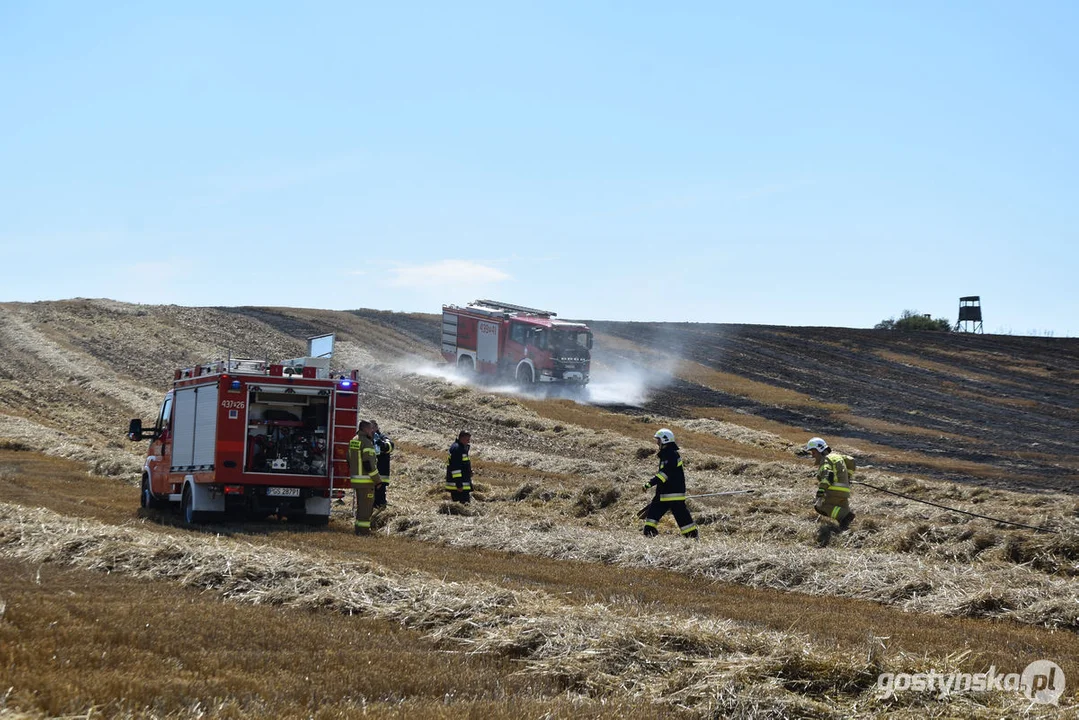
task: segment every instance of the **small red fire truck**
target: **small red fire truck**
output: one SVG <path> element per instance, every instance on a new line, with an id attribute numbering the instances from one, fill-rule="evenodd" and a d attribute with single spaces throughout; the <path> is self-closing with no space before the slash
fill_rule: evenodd
<path id="1" fill-rule="evenodd" d="M 488 377 L 507 378 L 523 385 L 538 383 L 557 384 L 581 387 L 589 382 L 592 341 L 592 333 L 587 324 L 556 319 L 556 313 L 489 300 L 478 300 L 464 307 L 452 305 L 443 306 L 442 325 L 442 354 L 446 361 L 462 371 Z"/>
<path id="2" fill-rule="evenodd" d="M 358 400 L 356 373 L 333 378 L 327 357 L 305 357 L 273 364 L 260 360 L 230 358 L 177 370 L 153 428 L 145 430 L 139 418 L 130 422 L 128 439 L 151 440 L 141 479 L 142 507 L 160 507 L 179 502 L 186 523 L 206 522 L 232 510 L 259 519 L 273 514 L 313 525 L 327 524 L 332 500 L 342 497 L 351 484 L 346 451 L 357 426 Z"/>

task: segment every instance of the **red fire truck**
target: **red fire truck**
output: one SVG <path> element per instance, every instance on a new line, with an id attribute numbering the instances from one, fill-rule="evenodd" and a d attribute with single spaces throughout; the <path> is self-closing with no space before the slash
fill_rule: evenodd
<path id="1" fill-rule="evenodd" d="M 532 385 L 536 383 L 558 384 L 582 387 L 589 382 L 592 341 L 592 332 L 585 323 L 558 320 L 553 312 L 488 300 L 478 300 L 464 307 L 452 305 L 443 306 L 442 329 L 442 354 L 446 361 L 464 372 L 477 374 L 482 377 L 507 378 L 523 385 Z"/>
<path id="2" fill-rule="evenodd" d="M 145 430 L 139 418 L 130 422 L 128 437 L 134 441 L 151 440 L 141 479 L 143 507 L 160 507 L 179 502 L 186 523 L 198 523 L 222 517 L 226 511 L 243 512 L 249 517 L 264 518 L 272 514 L 318 526 L 328 523 L 332 499 L 342 497 L 351 484 L 346 451 L 357 426 L 358 398 L 356 375 L 333 377 L 327 357 L 305 357 L 273 364 L 260 360 L 230 358 L 177 370 L 153 428 Z"/>

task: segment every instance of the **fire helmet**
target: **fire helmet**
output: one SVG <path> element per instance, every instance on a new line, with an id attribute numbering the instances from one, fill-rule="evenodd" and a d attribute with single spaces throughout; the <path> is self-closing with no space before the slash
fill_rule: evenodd
<path id="1" fill-rule="evenodd" d="M 661 445 L 665 445 L 674 442 L 675 439 L 672 431 L 663 427 L 655 433 L 654 437 L 660 441 Z"/>
<path id="2" fill-rule="evenodd" d="M 816 450 L 821 453 L 824 454 L 829 448 L 826 442 L 822 438 L 814 437 L 809 440 L 805 448 L 806 451 Z"/>

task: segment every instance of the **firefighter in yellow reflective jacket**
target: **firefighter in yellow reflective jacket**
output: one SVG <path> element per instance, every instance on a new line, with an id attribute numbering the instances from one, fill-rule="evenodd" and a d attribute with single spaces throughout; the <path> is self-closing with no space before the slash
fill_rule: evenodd
<path id="1" fill-rule="evenodd" d="M 376 452 L 373 439 L 374 427 L 370 421 L 363 420 L 359 423 L 357 433 L 350 441 L 348 455 L 352 487 L 355 495 L 355 511 L 354 532 L 358 535 L 370 534 L 372 516 L 375 499 L 376 488 L 381 482 L 376 463 Z"/>
<path id="2" fill-rule="evenodd" d="M 698 538 L 700 532 L 686 505 L 686 488 L 683 464 L 673 433 L 668 429 L 664 428 L 657 431 L 654 436 L 658 446 L 659 470 L 644 485 L 645 490 L 655 487 L 655 496 L 644 512 L 645 519 L 643 534 L 648 537 L 658 536 L 658 523 L 667 511 L 671 511 L 682 535 L 689 538 Z"/>
<path id="3" fill-rule="evenodd" d="M 471 435 L 468 431 L 460 431 L 457 440 L 449 447 L 444 490 L 450 491 L 451 500 L 463 503 L 470 503 L 472 472 L 469 455 Z"/>
<path id="4" fill-rule="evenodd" d="M 848 508 L 854 469 L 853 459 L 840 453 L 832 451 L 824 440 L 818 437 L 809 439 L 805 449 L 809 451 L 817 465 L 817 476 L 818 486 L 814 508 L 822 516 L 838 522 L 841 530 L 846 530 L 855 518 L 855 513 Z"/>

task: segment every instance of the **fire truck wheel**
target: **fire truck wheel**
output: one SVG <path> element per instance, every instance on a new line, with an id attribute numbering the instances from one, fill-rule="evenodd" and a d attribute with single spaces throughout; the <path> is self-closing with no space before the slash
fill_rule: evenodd
<path id="1" fill-rule="evenodd" d="M 190 486 L 185 486 L 183 491 L 181 505 L 184 522 L 189 525 L 200 524 L 205 521 L 205 513 L 193 510 L 193 501 Z"/>
<path id="2" fill-rule="evenodd" d="M 517 370 L 517 383 L 523 386 L 531 386 L 534 382 L 533 370 L 529 365 L 521 365 Z"/>
<path id="3" fill-rule="evenodd" d="M 475 372 L 475 366 L 472 356 L 464 355 L 458 359 L 458 369 L 461 373 L 470 374 Z"/>
<path id="4" fill-rule="evenodd" d="M 142 479 L 141 500 L 141 507 L 145 509 L 158 509 L 162 507 L 162 502 L 153 495 L 149 483 L 149 478 L 144 475 Z"/>

